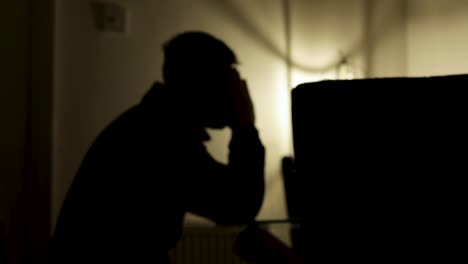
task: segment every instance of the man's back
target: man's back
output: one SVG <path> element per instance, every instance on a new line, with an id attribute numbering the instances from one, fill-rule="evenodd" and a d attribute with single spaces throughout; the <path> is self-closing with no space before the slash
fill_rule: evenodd
<path id="1" fill-rule="evenodd" d="M 81 263 L 99 260 L 126 260 L 130 261 L 143 260 L 167 261 L 167 251 L 177 243 L 180 236 L 185 212 L 191 212 L 209 218 L 220 224 L 233 224 L 246 223 L 253 220 L 260 207 L 263 197 L 263 181 L 264 149 L 253 126 L 233 131 L 233 138 L 230 144 L 230 163 L 226 165 L 216 162 L 208 153 L 203 143 L 209 138 L 204 129 L 191 123 L 180 122 L 180 116 L 184 114 L 172 108 L 162 85 L 157 85 L 150 91 L 151 103 L 143 102 L 127 111 L 105 128 L 92 145 L 85 157 L 64 202 L 56 227 L 53 243 L 53 258 L 56 263 Z"/>
<path id="2" fill-rule="evenodd" d="M 197 144 L 196 140 L 183 139 L 167 113 L 162 112 L 156 107 L 150 110 L 139 104 L 127 111 L 109 125 L 97 138 L 86 155 L 65 200 L 56 228 L 54 246 L 63 253 L 67 252 L 67 258 L 82 256 L 93 257 L 100 255 L 110 258 L 120 259 L 144 250 L 144 245 L 155 248 L 151 252 L 159 250 L 163 253 L 177 241 L 182 223 L 184 212 L 180 199 L 183 186 L 177 184 L 184 180 L 176 178 L 182 174 L 173 175 L 169 170 L 182 161 L 174 158 L 182 145 Z"/>

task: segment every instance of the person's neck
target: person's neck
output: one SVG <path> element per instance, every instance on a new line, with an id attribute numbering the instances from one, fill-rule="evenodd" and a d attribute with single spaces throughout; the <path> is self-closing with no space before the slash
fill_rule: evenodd
<path id="1" fill-rule="evenodd" d="M 198 120 L 194 114 L 195 112 L 191 106 L 192 102 L 189 100 L 194 98 L 187 98 L 180 95 L 177 88 L 171 87 L 161 82 L 155 82 L 148 92 L 145 95 L 141 103 L 145 109 L 149 109 L 151 111 L 162 112 L 166 116 L 170 117 L 179 127 L 189 129 L 203 129 L 203 126 Z"/>

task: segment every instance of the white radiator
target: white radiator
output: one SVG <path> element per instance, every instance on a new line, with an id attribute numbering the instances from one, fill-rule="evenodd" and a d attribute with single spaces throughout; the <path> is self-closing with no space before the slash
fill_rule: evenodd
<path id="1" fill-rule="evenodd" d="M 247 264 L 233 253 L 233 246 L 237 235 L 241 230 L 240 228 L 208 227 L 185 227 L 182 237 L 174 250 L 170 251 L 171 263 L 176 264 Z"/>

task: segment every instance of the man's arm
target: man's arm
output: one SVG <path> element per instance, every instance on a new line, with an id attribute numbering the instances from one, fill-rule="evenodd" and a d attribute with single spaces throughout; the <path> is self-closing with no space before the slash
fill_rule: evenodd
<path id="1" fill-rule="evenodd" d="M 228 94 L 230 99 L 229 103 L 231 112 L 227 119 L 228 124 L 232 131 L 232 136 L 229 148 L 229 162 L 227 166 L 216 162 L 204 149 L 195 155 L 201 158 L 194 167 L 198 169 L 195 173 L 198 184 L 194 184 L 194 194 L 189 197 L 189 211 L 211 219 L 220 224 L 244 224 L 254 220 L 263 202 L 264 188 L 264 169 L 265 151 L 254 125 L 255 121 L 254 107 L 248 89 L 246 81 L 242 79 L 236 69 L 232 68 L 229 78 Z"/>
<path id="2" fill-rule="evenodd" d="M 254 220 L 263 202 L 264 188 L 264 149 L 258 136 L 258 132 L 253 125 L 240 128 L 233 129 L 230 145 L 229 162 L 227 165 L 215 161 L 204 148 L 204 153 L 200 153 L 196 163 L 193 177 L 190 188 L 189 194 L 187 197 L 188 211 L 207 218 L 211 219 L 219 224 L 245 224 Z"/>

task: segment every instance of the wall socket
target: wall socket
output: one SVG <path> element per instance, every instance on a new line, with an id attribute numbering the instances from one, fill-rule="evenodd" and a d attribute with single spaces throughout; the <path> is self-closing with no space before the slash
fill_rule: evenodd
<path id="1" fill-rule="evenodd" d="M 94 1 L 91 3 L 96 27 L 101 32 L 108 32 L 125 33 L 127 30 L 127 13 L 125 8 L 115 3 L 100 1 Z"/>

